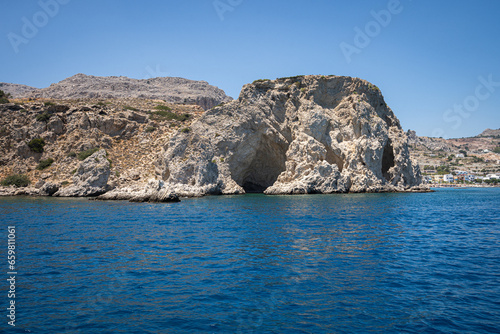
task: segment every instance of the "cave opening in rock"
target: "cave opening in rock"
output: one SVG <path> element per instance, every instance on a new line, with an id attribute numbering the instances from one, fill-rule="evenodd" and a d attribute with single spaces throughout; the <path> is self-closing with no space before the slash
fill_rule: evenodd
<path id="1" fill-rule="evenodd" d="M 394 153 L 391 141 L 389 138 L 383 150 L 382 163 L 382 174 L 388 182 L 391 178 L 389 171 L 390 168 L 394 167 L 395 163 L 394 158 Z"/>
<path id="2" fill-rule="evenodd" d="M 344 161 L 339 155 L 335 154 L 333 150 L 330 147 L 326 146 L 327 153 L 326 154 L 326 160 L 328 163 L 337 165 L 338 168 L 341 173 L 343 171 Z"/>
<path id="3" fill-rule="evenodd" d="M 240 177 L 237 181 L 240 186 L 242 186 L 246 193 L 263 193 L 266 189 L 274 184 L 279 176 L 286 168 L 286 147 L 269 138 L 264 137 L 261 141 L 251 161 L 244 169 L 240 175 Z"/>

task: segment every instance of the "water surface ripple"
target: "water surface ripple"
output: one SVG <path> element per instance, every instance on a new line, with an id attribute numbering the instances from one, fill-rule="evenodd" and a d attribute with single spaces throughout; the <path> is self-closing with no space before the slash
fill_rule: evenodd
<path id="1" fill-rule="evenodd" d="M 173 204 L 143 204 L 123 202 L 96 202 L 79 199 L 25 198 L 1 198 L 2 244 L 6 245 L 8 224 L 17 227 L 18 271 L 16 300 L 17 332 L 46 333 L 495 333 L 500 331 L 500 217 L 499 213 L 500 189 L 447 189 L 428 194 L 369 194 L 290 196 L 251 195 L 189 199 Z M 2 247 L 1 255 L 6 265 L 6 247 Z M 8 328 L 5 314 L 0 328 Z M 2 304 L 6 307 L 8 301 L 4 293 Z"/>

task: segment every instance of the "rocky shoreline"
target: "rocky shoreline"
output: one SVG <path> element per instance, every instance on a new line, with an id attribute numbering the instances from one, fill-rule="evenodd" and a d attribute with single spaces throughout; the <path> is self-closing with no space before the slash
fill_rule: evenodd
<path id="1" fill-rule="evenodd" d="M 238 99 L 215 107 L 205 112 L 197 105 L 169 104 L 164 101 L 135 99 L 115 100 L 75 100 L 25 101 L 0 105 L 0 140 L 1 144 L 0 177 L 24 174 L 35 186 L 17 188 L 0 187 L 0 196 L 25 195 L 33 196 L 84 197 L 100 200 L 127 200 L 137 202 L 176 202 L 182 197 L 229 194 L 264 193 L 269 195 L 330 193 L 427 192 L 431 190 L 423 184 L 418 165 L 412 160 L 408 148 L 408 138 L 377 87 L 362 79 L 334 76 L 300 76 L 273 80 L 259 80 L 244 86 Z M 40 144 L 37 152 L 33 147 Z"/>

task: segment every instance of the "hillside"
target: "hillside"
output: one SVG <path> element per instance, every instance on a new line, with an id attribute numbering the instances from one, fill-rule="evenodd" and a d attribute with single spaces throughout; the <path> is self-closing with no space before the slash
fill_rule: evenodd
<path id="1" fill-rule="evenodd" d="M 36 194 L 45 183 L 62 189 L 73 186 L 75 173 L 82 162 L 79 157 L 98 148 L 104 149 L 111 164 L 108 185 L 112 187 L 144 187 L 148 180 L 155 177 L 155 169 L 154 164 L 162 148 L 172 135 L 186 128 L 203 113 L 203 109 L 195 105 L 177 105 L 142 99 L 119 99 L 107 100 L 83 99 L 78 101 L 56 100 L 0 104 L 0 181 L 13 174 L 24 174 L 28 176 L 34 189 L 29 190 L 28 194 Z M 38 153 L 31 144 L 42 139 L 44 144 Z M 16 190 L 0 187 L 0 195 L 16 193 Z"/>
<path id="2" fill-rule="evenodd" d="M 169 103 L 175 103 L 196 104 L 207 110 L 221 103 L 229 101 L 233 99 L 227 96 L 224 91 L 203 81 L 197 81 L 180 78 L 168 77 L 163 77 L 139 80 L 122 76 L 118 77 L 102 77 L 78 74 L 42 89 L 37 89 L 27 86 L 2 83 L 2 90 L 9 93 L 14 97 L 34 98 L 65 99 L 121 99 L 128 98 L 162 100 Z"/>
<path id="3" fill-rule="evenodd" d="M 40 90 L 37 88 L 24 85 L 7 83 L 0 83 L 0 90 L 4 91 L 6 93 L 10 94 L 14 98 L 22 98 L 30 96 L 34 94 Z"/>
<path id="4" fill-rule="evenodd" d="M 500 129 L 487 129 L 477 136 L 475 137 L 491 137 L 500 138 Z"/>
<path id="5" fill-rule="evenodd" d="M 500 145 L 500 140 L 497 134 L 499 130 L 494 130 L 488 129 L 478 136 L 467 138 L 461 138 L 449 139 L 425 137 L 420 137 L 413 131 L 408 131 L 409 146 L 412 156 L 419 164 L 424 174 L 431 174 L 439 168 L 450 171 L 459 170 L 473 172 L 479 175 L 498 172 L 500 171 L 500 154 L 494 152 L 498 152 Z"/>

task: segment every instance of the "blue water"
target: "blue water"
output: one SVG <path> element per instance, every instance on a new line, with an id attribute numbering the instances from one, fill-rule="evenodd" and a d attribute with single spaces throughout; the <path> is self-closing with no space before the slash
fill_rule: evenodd
<path id="1" fill-rule="evenodd" d="M 16 328 L 7 325 L 6 310 L 1 316 L 0 329 L 23 333 L 500 333 L 500 189 L 447 189 L 425 194 L 372 194 L 281 196 L 252 195 L 190 199 L 170 204 L 145 204 L 122 202 L 97 202 L 80 199 L 26 198 L 0 198 L 1 231 L 0 236 L 3 283 L 0 299 L 3 311 L 8 306 L 7 291 L 7 225 L 15 225 L 17 239 Z"/>

